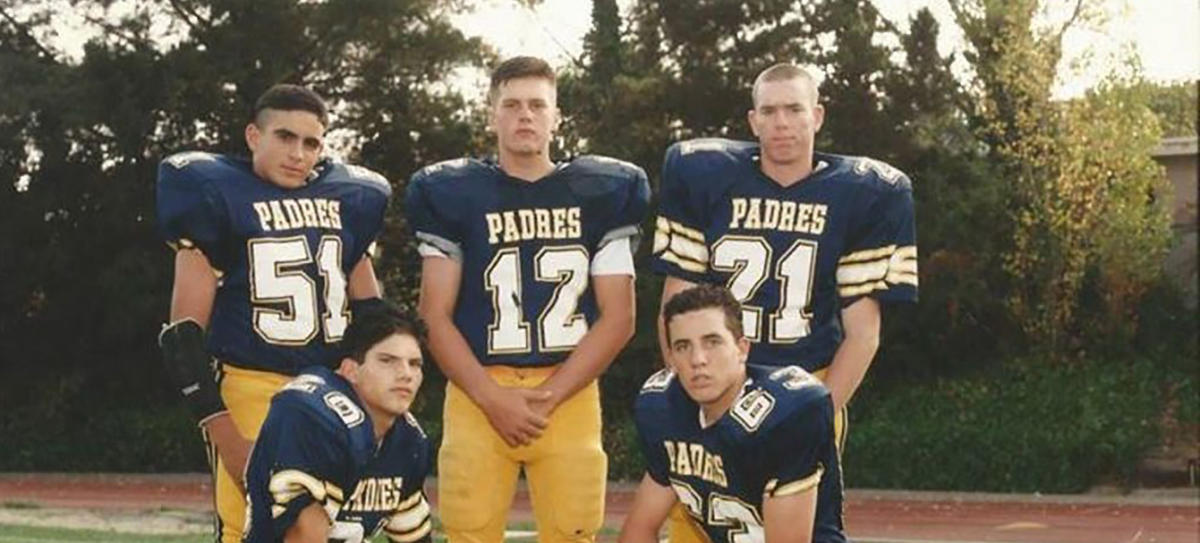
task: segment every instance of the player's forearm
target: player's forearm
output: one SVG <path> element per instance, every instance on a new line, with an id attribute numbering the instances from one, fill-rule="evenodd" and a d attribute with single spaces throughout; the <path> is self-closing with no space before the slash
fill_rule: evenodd
<path id="1" fill-rule="evenodd" d="M 453 321 L 448 316 L 423 314 L 422 317 L 427 325 L 429 338 L 428 347 L 437 365 L 450 381 L 462 390 L 477 404 L 481 404 L 497 385 L 488 374 Z"/>
<path id="2" fill-rule="evenodd" d="M 297 517 L 295 522 L 287 530 L 284 536 L 284 543 L 327 543 L 330 529 L 330 519 L 322 507 L 314 502 L 305 507 Z"/>
<path id="3" fill-rule="evenodd" d="M 835 410 L 839 410 L 848 403 L 861 383 L 878 349 L 879 343 L 879 335 L 877 327 L 874 332 L 864 331 L 847 335 L 836 351 L 823 384 L 830 390 Z"/>
<path id="4" fill-rule="evenodd" d="M 815 519 L 817 492 L 816 488 L 806 491 L 803 495 L 780 498 L 768 498 L 763 503 L 764 536 L 765 543 L 812 543 Z"/>
<path id="5" fill-rule="evenodd" d="M 674 490 L 669 487 L 658 484 L 648 475 L 644 475 L 634 496 L 633 503 L 621 529 L 618 539 L 618 543 L 657 543 L 659 532 L 677 499 Z"/>
<path id="6" fill-rule="evenodd" d="M 580 341 L 567 359 L 558 369 L 540 388 L 553 392 L 553 401 L 559 404 L 589 384 L 604 372 L 633 336 L 635 317 L 631 311 L 621 314 L 607 313 L 601 315 Z"/>
<path id="7" fill-rule="evenodd" d="M 373 269 L 372 259 L 365 255 L 355 266 L 352 270 L 347 282 L 347 292 L 351 300 L 358 300 L 374 298 L 378 298 L 382 296 L 382 290 Z"/>
<path id="8" fill-rule="evenodd" d="M 177 252 L 175 258 L 174 278 L 170 311 L 170 322 L 176 322 L 185 319 L 192 319 L 203 328 L 207 329 L 218 284 L 215 272 L 202 252 L 194 249 L 185 249 Z"/>

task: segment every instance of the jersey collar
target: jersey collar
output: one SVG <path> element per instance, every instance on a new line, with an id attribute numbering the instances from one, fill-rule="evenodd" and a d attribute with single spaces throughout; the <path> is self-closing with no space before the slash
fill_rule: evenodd
<path id="1" fill-rule="evenodd" d="M 730 405 L 730 408 L 725 411 L 720 417 L 710 423 L 707 421 L 702 407 L 697 404 L 698 419 L 700 430 L 706 430 L 714 426 L 722 420 L 726 416 L 733 405 L 735 405 L 744 397 L 752 383 L 752 379 L 748 375 L 746 381 L 743 383 L 742 390 Z"/>
<path id="2" fill-rule="evenodd" d="M 812 171 L 804 178 L 791 185 L 786 187 L 777 182 L 766 174 L 762 169 L 761 164 L 761 148 L 756 146 L 751 153 L 750 157 L 753 169 L 759 178 L 777 188 L 781 190 L 789 190 L 822 177 L 826 171 L 830 169 L 831 164 L 822 157 L 821 153 L 814 152 L 813 159 L 814 162 Z"/>

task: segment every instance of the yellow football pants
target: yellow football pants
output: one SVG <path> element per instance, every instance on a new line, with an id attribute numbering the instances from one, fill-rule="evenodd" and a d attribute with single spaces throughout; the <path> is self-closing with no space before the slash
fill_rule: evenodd
<path id="1" fill-rule="evenodd" d="M 223 364 L 220 388 L 221 397 L 229 411 L 236 428 L 243 437 L 250 440 L 256 439 L 267 414 L 271 398 L 292 377 L 276 373 L 242 369 Z M 214 498 L 217 517 L 218 543 L 241 543 L 243 531 L 245 527 L 246 502 L 245 497 L 219 457 L 214 446 L 205 435 L 214 482 Z M 242 478 L 244 474 L 238 474 L 238 479 Z"/>
<path id="2" fill-rule="evenodd" d="M 709 539 L 706 534 L 681 504 L 676 503 L 670 513 L 668 523 L 668 535 L 669 543 L 708 543 Z M 844 448 L 847 433 L 848 409 L 844 407 L 834 415 L 834 435 L 839 455 Z M 823 369 L 813 373 L 818 379 L 824 379 L 828 369 Z"/>
<path id="3" fill-rule="evenodd" d="M 559 405 L 550 417 L 548 426 L 537 440 L 527 446 L 509 447 L 495 431 L 484 414 L 461 389 L 448 382 L 444 410 L 443 441 L 438 457 L 438 491 L 440 515 L 449 543 L 501 543 L 519 472 L 523 467 L 529 487 L 540 543 L 591 542 L 602 523 L 606 487 L 607 457 L 601 445 L 601 418 L 598 384 L 593 382 Z M 519 368 L 491 365 L 486 371 L 501 386 L 530 388 L 542 383 L 556 368 Z"/>

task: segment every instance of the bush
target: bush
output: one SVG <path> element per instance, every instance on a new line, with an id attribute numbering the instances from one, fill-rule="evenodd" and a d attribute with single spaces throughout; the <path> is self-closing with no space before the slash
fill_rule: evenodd
<path id="1" fill-rule="evenodd" d="M 1106 478 L 1128 483 L 1141 454 L 1156 442 L 1160 376 L 1153 364 L 1145 360 L 1072 365 L 1032 359 L 1009 362 L 981 375 L 955 381 L 938 380 L 930 384 L 865 394 L 853 411 L 849 445 L 845 454 L 845 476 L 848 486 L 890 488 L 1028 492 L 1079 492 Z"/>

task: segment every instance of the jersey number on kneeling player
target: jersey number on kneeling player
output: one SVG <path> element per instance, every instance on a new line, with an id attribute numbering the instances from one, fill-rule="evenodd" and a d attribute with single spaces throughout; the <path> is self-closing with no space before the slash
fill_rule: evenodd
<path id="1" fill-rule="evenodd" d="M 796 240 L 775 264 L 774 276 L 780 283 L 779 309 L 770 316 L 769 325 L 762 322 L 763 308 L 745 303 L 752 299 L 767 278 L 773 261 L 772 247 L 762 236 L 725 235 L 712 245 L 712 269 L 731 274 L 727 287 L 743 305 L 743 323 L 745 336 L 753 341 L 761 341 L 765 337 L 771 343 L 789 343 L 809 335 L 809 322 L 813 314 L 806 309 L 812 292 L 818 243 L 807 240 Z"/>
<path id="2" fill-rule="evenodd" d="M 324 281 L 324 315 L 318 315 L 318 293 L 317 282 L 300 268 L 312 262 L 313 258 L 305 236 L 296 236 L 285 238 L 266 238 L 249 240 L 249 257 L 251 273 L 251 298 L 254 305 L 253 323 L 256 333 L 270 344 L 303 345 L 312 339 L 323 325 L 325 341 L 331 342 L 340 340 L 349 322 L 347 298 L 347 280 L 340 264 L 342 257 L 342 240 L 335 236 L 325 236 L 321 239 L 316 256 L 317 269 Z M 280 304 L 286 304 L 286 311 L 273 308 Z"/>
<path id="3" fill-rule="evenodd" d="M 728 532 L 727 540 L 731 543 L 762 543 L 765 539 L 762 520 L 750 505 L 732 497 L 714 492 L 708 495 L 708 517 L 705 523 L 712 526 L 727 526 Z M 703 519 L 702 500 L 697 492 L 688 484 L 672 480 L 672 486 L 681 503 L 695 519 Z"/>
<path id="4" fill-rule="evenodd" d="M 588 287 L 590 261 L 586 249 L 581 246 L 542 247 L 533 258 L 535 279 L 540 282 L 558 283 L 556 289 L 538 318 L 539 351 L 544 352 L 571 350 L 587 332 L 588 326 L 585 317 L 576 311 L 579 299 Z M 498 251 L 485 271 L 485 286 L 492 296 L 494 318 L 488 332 L 488 354 L 528 353 L 531 347 L 530 326 L 523 312 L 520 248 L 510 247 Z"/>

